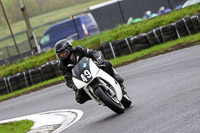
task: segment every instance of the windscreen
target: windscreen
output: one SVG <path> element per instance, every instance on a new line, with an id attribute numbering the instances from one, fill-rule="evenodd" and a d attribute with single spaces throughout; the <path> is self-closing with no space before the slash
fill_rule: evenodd
<path id="1" fill-rule="evenodd" d="M 92 79 L 92 75 L 90 69 L 90 62 L 89 58 L 83 57 L 85 58 L 82 58 L 79 62 L 72 70 L 73 76 L 82 81 L 86 83 L 90 82 Z"/>

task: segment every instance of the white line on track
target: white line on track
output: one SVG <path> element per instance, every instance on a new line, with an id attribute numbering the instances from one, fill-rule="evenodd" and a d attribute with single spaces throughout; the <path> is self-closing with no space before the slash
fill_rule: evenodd
<path id="1" fill-rule="evenodd" d="M 30 131 L 27 133 L 38 133 L 42 132 L 49 133 L 58 133 L 69 127 L 76 122 L 82 117 L 83 113 L 81 110 L 71 109 L 65 109 L 63 110 L 59 110 L 51 111 L 35 114 L 30 115 L 16 118 L 0 121 L 0 125 L 2 123 L 6 123 L 11 122 L 25 120 L 30 120 L 34 122 L 34 124 Z"/>

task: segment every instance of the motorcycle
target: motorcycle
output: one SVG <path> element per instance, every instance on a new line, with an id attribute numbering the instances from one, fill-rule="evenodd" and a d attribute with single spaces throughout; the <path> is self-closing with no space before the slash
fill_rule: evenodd
<path id="1" fill-rule="evenodd" d="M 119 84 L 114 78 L 104 71 L 98 67 L 100 65 L 99 64 L 91 59 L 92 58 L 83 57 L 74 67 L 72 70 L 72 75 L 73 75 L 72 79 L 74 83 L 78 89 L 82 89 L 94 100 L 100 105 L 106 106 L 115 112 L 119 114 L 123 113 L 125 108 L 131 107 L 130 106 L 132 102 L 130 98 L 129 98 L 127 94 L 123 95 L 122 90 Z"/>

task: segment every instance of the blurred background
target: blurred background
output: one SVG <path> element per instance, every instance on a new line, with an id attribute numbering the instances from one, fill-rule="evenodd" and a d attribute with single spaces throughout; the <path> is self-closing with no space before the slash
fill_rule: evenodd
<path id="1" fill-rule="evenodd" d="M 106 30 L 112 29 L 122 24 L 133 24 L 137 22 L 152 18 L 162 14 L 171 12 L 172 10 L 176 10 L 180 9 L 185 6 L 186 0 L 80 0 L 27 0 L 23 0 L 25 6 L 29 17 L 31 26 L 35 36 L 36 41 L 40 46 L 41 39 L 45 35 L 45 32 L 53 26 L 67 20 L 71 19 L 76 32 L 75 36 L 80 36 L 72 38 L 72 41 L 86 37 L 91 34 L 87 34 L 88 27 L 81 25 L 86 35 L 80 38 L 81 33 L 80 33 L 78 21 L 75 18 L 83 14 L 90 13 L 98 27 L 98 32 L 94 33 L 97 34 Z M 19 0 L 1 0 L 2 6 L 0 9 L 0 65 L 11 63 L 21 58 L 29 57 L 34 54 L 35 45 L 31 41 L 32 37 L 28 31 L 24 20 L 22 8 L 20 7 Z M 12 37 L 11 33 L 9 29 L 9 23 L 14 36 Z M 7 16 L 8 21 L 7 23 L 5 15 Z M 39 52 L 45 52 L 45 50 Z M 4 9 L 5 12 L 3 12 L 3 7 Z M 69 37 L 67 35 L 65 38 Z M 49 49 L 52 47 L 48 47 Z"/>

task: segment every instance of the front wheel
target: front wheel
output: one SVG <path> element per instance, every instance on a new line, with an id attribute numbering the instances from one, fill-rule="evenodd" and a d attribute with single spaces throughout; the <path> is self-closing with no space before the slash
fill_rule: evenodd
<path id="1" fill-rule="evenodd" d="M 119 114 L 120 114 L 124 112 L 124 108 L 120 101 L 119 100 L 118 101 L 116 97 L 112 97 L 100 87 L 96 88 L 94 92 L 99 99 L 108 107 L 115 112 Z"/>

